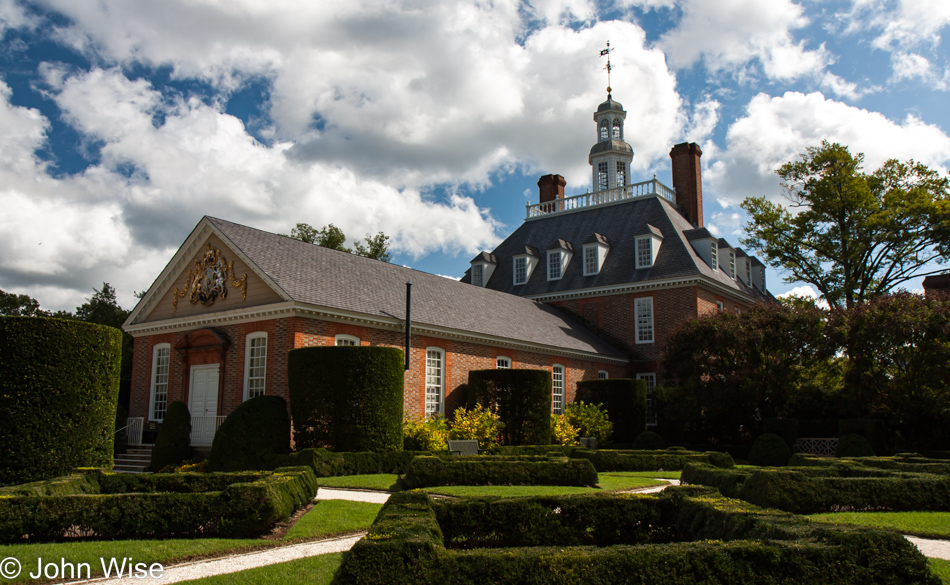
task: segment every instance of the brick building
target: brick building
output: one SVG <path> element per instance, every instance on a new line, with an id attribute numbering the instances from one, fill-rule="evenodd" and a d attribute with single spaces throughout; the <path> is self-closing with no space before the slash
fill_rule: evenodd
<path id="1" fill-rule="evenodd" d="M 655 180 L 631 184 L 629 174 L 634 152 L 623 139 L 624 109 L 609 96 L 594 115 L 598 137 L 589 155 L 595 192 L 565 198 L 563 176 L 548 175 L 539 179 L 539 203 L 528 206 L 526 221 L 493 251 L 478 254 L 461 282 L 325 248 L 210 217 L 203 218 L 130 315 L 123 328 L 135 338 L 130 418 L 159 423 L 169 401 L 185 400 L 193 416 L 193 444 L 209 444 L 220 421 L 242 401 L 261 394 L 287 395 L 287 352 L 294 348 L 319 345 L 376 345 L 405 347 L 406 282 L 412 282 L 411 368 L 406 372 L 405 416 L 450 412 L 464 400 L 461 390 L 470 370 L 500 367 L 545 369 L 553 373 L 555 413 L 572 400 L 577 381 L 606 377 L 640 377 L 655 385 L 664 340 L 681 322 L 713 310 L 740 311 L 758 300 L 772 298 L 766 290 L 764 265 L 703 228 L 699 146 L 683 143 L 672 147 L 673 190 Z"/>

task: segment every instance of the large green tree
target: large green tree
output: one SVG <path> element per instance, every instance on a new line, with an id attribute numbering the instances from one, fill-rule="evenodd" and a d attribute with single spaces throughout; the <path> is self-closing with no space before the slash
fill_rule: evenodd
<path id="1" fill-rule="evenodd" d="M 862 172 L 863 154 L 852 155 L 846 146 L 825 141 L 820 147 L 808 148 L 799 160 L 784 164 L 777 170 L 790 203 L 788 207 L 768 201 L 765 197 L 748 198 L 741 204 L 751 217 L 743 244 L 760 251 L 769 263 L 786 273 L 786 282 L 805 282 L 813 285 L 833 307 L 849 307 L 890 290 L 912 278 L 937 272 L 929 269 L 934 261 L 945 261 L 950 250 L 950 201 L 947 178 L 919 163 L 890 160 L 871 174 Z"/>
<path id="2" fill-rule="evenodd" d="M 298 223 L 291 231 L 289 237 L 308 243 L 319 245 L 328 248 L 355 254 L 361 256 L 386 262 L 391 261 L 391 255 L 388 249 L 389 236 L 381 232 L 374 236 L 367 234 L 363 242 L 356 242 L 353 249 L 348 248 L 344 245 L 346 237 L 342 230 L 331 223 L 322 227 L 319 230 L 306 223 Z"/>
<path id="3" fill-rule="evenodd" d="M 25 294 L 8 293 L 0 290 L 0 315 L 13 316 L 41 316 L 43 313 L 37 300 Z"/>

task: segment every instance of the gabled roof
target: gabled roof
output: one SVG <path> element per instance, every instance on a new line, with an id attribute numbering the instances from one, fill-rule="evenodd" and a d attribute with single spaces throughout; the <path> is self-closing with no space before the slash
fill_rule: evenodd
<path id="1" fill-rule="evenodd" d="M 412 320 L 414 325 L 470 339 L 557 349 L 573 353 L 592 354 L 614 361 L 627 361 L 624 355 L 573 319 L 548 304 L 461 283 L 455 280 L 302 242 L 291 238 L 206 216 L 194 230 L 190 239 L 210 229 L 225 245 L 246 262 L 253 272 L 284 298 L 287 306 L 303 310 L 313 310 L 396 324 L 405 320 L 406 282 L 412 282 Z M 136 329 L 141 308 L 137 306 L 126 324 L 126 328 Z M 162 296 L 164 291 L 150 289 L 139 305 L 154 295 Z M 175 277 L 161 279 L 165 288 L 175 285 Z M 181 264 L 177 254 L 168 267 Z"/>
<path id="2" fill-rule="evenodd" d="M 498 259 L 498 265 L 488 286 L 497 290 L 530 297 L 547 298 L 587 289 L 606 289 L 633 284 L 693 278 L 702 278 L 724 289 L 756 299 L 768 298 L 756 290 L 718 270 L 713 271 L 688 242 L 690 238 L 708 238 L 718 241 L 706 228 L 695 229 L 670 202 L 661 197 L 643 197 L 612 205 L 596 206 L 569 213 L 556 213 L 526 221 L 491 253 Z M 582 244 L 592 232 L 600 234 L 610 242 L 610 250 L 598 275 L 584 276 L 582 263 L 570 262 L 560 280 L 547 281 L 543 267 L 534 271 L 526 284 L 513 285 L 511 256 L 521 253 L 526 245 L 549 249 L 548 243 L 555 239 Z M 653 233 L 663 238 L 654 266 L 636 269 L 636 237 Z M 467 274 L 461 281 L 469 282 Z"/>

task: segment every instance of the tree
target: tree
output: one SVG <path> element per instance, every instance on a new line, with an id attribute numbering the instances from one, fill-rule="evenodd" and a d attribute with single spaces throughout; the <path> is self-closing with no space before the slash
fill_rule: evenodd
<path id="1" fill-rule="evenodd" d="M 0 315 L 11 316 L 40 316 L 44 313 L 40 308 L 39 302 L 35 299 L 25 294 L 18 295 L 13 293 L 8 293 L 0 290 Z"/>
<path id="2" fill-rule="evenodd" d="M 294 239 L 328 248 L 355 254 L 361 256 L 389 263 L 391 257 L 388 247 L 389 236 L 381 232 L 374 236 L 367 234 L 363 242 L 357 242 L 352 250 L 344 245 L 346 237 L 342 230 L 331 223 L 322 227 L 318 230 L 309 224 L 305 223 L 297 223 L 289 236 Z"/>
<path id="3" fill-rule="evenodd" d="M 113 327 L 121 330 L 122 325 L 129 316 L 130 311 L 122 308 L 117 302 L 115 289 L 108 283 L 104 282 L 100 290 L 94 289 L 94 293 L 91 298 L 87 298 L 85 303 L 76 308 L 75 318 L 84 321 Z M 130 335 L 123 332 L 121 380 L 131 380 L 132 357 L 134 340 Z"/>
<path id="4" fill-rule="evenodd" d="M 925 272 L 926 266 L 934 261 L 945 261 L 950 250 L 946 237 L 950 232 L 948 180 L 920 163 L 890 160 L 870 175 L 862 172 L 863 155 L 852 156 L 845 146 L 825 141 L 821 146 L 808 148 L 799 161 L 787 162 L 777 170 L 794 214 L 785 207 L 768 201 L 764 197 L 748 198 L 741 205 L 752 217 L 746 228 L 748 235 L 741 243 L 760 251 L 769 263 L 787 273 L 786 282 L 804 282 L 814 285 L 831 306 L 849 307 L 890 290 L 912 278 L 938 271 Z"/>

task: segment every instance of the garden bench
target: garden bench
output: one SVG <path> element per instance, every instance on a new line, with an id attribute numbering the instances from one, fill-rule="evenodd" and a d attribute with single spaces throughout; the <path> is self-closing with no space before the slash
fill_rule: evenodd
<path id="1" fill-rule="evenodd" d="M 452 455 L 461 456 L 470 456 L 478 454 L 478 440 L 447 440 L 448 449 Z"/>
<path id="2" fill-rule="evenodd" d="M 580 446 L 586 447 L 592 450 L 597 450 L 597 437 L 580 437 L 579 442 Z"/>

